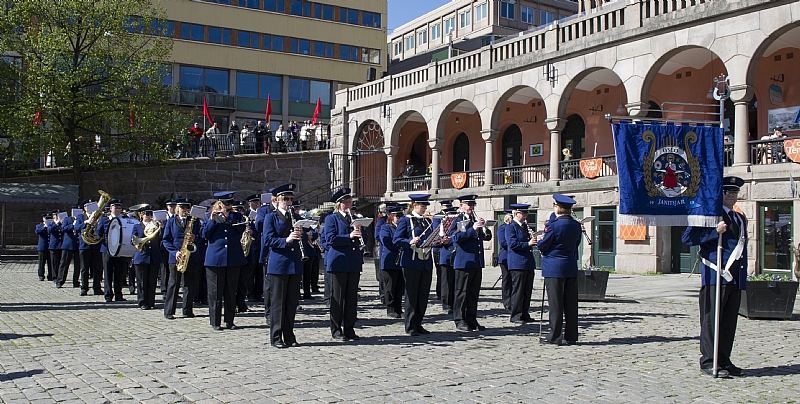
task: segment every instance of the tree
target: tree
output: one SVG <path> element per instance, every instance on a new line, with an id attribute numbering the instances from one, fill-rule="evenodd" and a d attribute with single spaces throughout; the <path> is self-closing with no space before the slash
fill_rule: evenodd
<path id="1" fill-rule="evenodd" d="M 168 104 L 174 91 L 169 87 L 172 25 L 166 20 L 163 8 L 149 0 L 27 0 L 6 3 L 6 18 L 0 21 L 0 48 L 7 63 L 0 63 L 0 119 L 14 145 L 15 156 L 29 161 L 49 155 L 74 168 L 75 183 L 81 187 L 83 170 L 141 158 L 158 161 L 169 157 L 168 145 L 187 127 L 188 122 L 176 108 Z"/>

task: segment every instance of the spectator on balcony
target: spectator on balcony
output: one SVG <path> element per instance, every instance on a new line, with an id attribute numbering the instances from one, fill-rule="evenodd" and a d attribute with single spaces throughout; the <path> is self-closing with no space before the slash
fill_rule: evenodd
<path id="1" fill-rule="evenodd" d="M 228 148 L 229 146 L 228 156 L 232 156 L 234 153 L 236 141 L 240 133 L 240 129 L 235 120 L 232 120 L 229 128 L 228 135 Z"/>
<path id="2" fill-rule="evenodd" d="M 250 129 L 248 124 L 244 122 L 242 129 L 240 133 L 240 137 L 239 144 L 242 150 L 244 151 L 244 147 L 250 136 L 254 134 L 252 132 Z"/>
<path id="3" fill-rule="evenodd" d="M 785 137 L 782 131 L 783 127 L 778 125 L 773 128 L 773 134 L 768 138 L 773 141 L 770 146 L 773 160 L 774 163 L 780 163 L 785 161 L 785 155 L 783 145 L 783 141 Z"/>
<path id="4" fill-rule="evenodd" d="M 256 127 L 254 128 L 254 132 L 256 144 L 256 153 L 262 153 L 269 152 L 269 142 L 268 131 L 264 125 L 264 121 L 258 121 Z"/>
<path id="5" fill-rule="evenodd" d="M 286 136 L 286 131 L 283 124 L 280 124 L 278 130 L 274 133 L 274 137 L 272 143 L 273 152 L 278 152 L 285 151 L 284 146 L 284 139 L 287 135 Z"/>
<path id="6" fill-rule="evenodd" d="M 203 138 L 202 150 L 203 154 L 209 157 L 216 157 L 216 149 L 215 145 L 216 137 L 215 135 L 219 134 L 219 130 L 215 122 L 210 128 L 206 130 L 205 135 Z"/>
<path id="7" fill-rule="evenodd" d="M 315 141 L 315 145 L 314 149 L 317 150 L 325 149 L 325 145 L 323 142 L 323 133 L 322 124 L 321 122 L 317 122 L 316 128 L 314 129 Z"/>
<path id="8" fill-rule="evenodd" d="M 200 128 L 199 123 L 195 122 L 193 127 L 188 131 L 187 137 L 191 143 L 191 154 L 190 152 L 192 158 L 199 156 L 200 150 L 200 142 L 203 135 L 203 130 Z"/>
<path id="9" fill-rule="evenodd" d="M 294 121 L 290 121 L 288 129 L 283 132 L 283 141 L 284 145 L 283 146 L 284 152 L 292 152 L 296 150 L 296 138 L 295 134 L 297 134 L 293 131 L 294 125 Z"/>
<path id="10" fill-rule="evenodd" d="M 298 149 L 301 150 L 309 150 L 308 144 L 309 138 L 309 133 L 315 129 L 310 125 L 310 121 L 305 121 L 303 126 L 300 129 Z"/>

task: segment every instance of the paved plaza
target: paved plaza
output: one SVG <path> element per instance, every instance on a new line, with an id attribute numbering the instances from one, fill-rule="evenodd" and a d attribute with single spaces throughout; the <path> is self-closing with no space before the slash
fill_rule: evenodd
<path id="1" fill-rule="evenodd" d="M 485 269 L 478 320 L 488 328 L 482 332 L 460 332 L 432 299 L 424 325 L 432 334 L 412 338 L 403 333 L 402 320 L 388 319 L 380 306 L 371 263 L 364 266 L 357 332 L 362 340 L 342 343 L 331 339 L 325 307 L 320 300 L 302 302 L 303 310 L 298 313 L 296 335 L 302 347 L 279 350 L 268 345 L 262 305 L 250 305 L 254 311 L 236 316 L 237 330 L 212 331 L 205 307 L 195 309 L 196 318 L 164 319 L 160 296 L 155 311 L 138 310 L 134 296 L 126 295 L 127 302 L 105 303 L 102 296 L 79 297 L 79 290 L 38 281 L 35 263 L 0 263 L 0 401 L 7 403 L 37 402 L 104 403 L 133 402 L 156 403 L 280 402 L 430 403 L 583 402 L 601 403 L 790 402 L 800 401 L 800 322 L 797 313 L 792 321 L 740 320 L 733 355 L 733 363 L 748 370 L 749 378 L 714 379 L 699 372 L 698 276 L 679 275 L 644 276 L 612 274 L 606 302 L 580 303 L 580 344 L 575 346 L 544 346 L 537 343 L 539 323 L 514 326 L 500 303 L 500 289 L 491 289 L 500 271 L 494 268 Z M 537 270 L 532 316 L 538 320 L 541 295 L 541 277 Z"/>

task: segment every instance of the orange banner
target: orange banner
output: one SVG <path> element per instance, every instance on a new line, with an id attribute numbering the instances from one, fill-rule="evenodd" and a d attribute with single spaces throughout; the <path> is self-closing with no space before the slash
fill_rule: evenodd
<path id="1" fill-rule="evenodd" d="M 585 159 L 580 161 L 580 168 L 583 175 L 587 178 L 592 179 L 597 177 L 600 175 L 603 165 L 602 158 L 594 158 L 592 159 Z"/>
<path id="2" fill-rule="evenodd" d="M 792 161 L 800 163 L 800 139 L 788 139 L 784 141 L 784 152 Z"/>
<path id="3" fill-rule="evenodd" d="M 466 184 L 467 177 L 467 173 L 463 172 L 461 173 L 455 173 L 451 174 L 451 182 L 454 188 L 458 189 L 462 189 Z"/>
<path id="4" fill-rule="evenodd" d="M 647 232 L 647 226 L 624 225 L 620 225 L 620 240 L 638 241 L 642 241 L 646 240 Z"/>

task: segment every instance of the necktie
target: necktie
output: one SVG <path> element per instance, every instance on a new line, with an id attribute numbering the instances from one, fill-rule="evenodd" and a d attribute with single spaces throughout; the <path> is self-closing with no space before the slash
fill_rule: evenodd
<path id="1" fill-rule="evenodd" d="M 731 210 L 729 211 L 729 215 L 731 222 L 731 229 L 738 237 L 739 231 L 739 224 L 737 220 L 735 211 Z"/>

